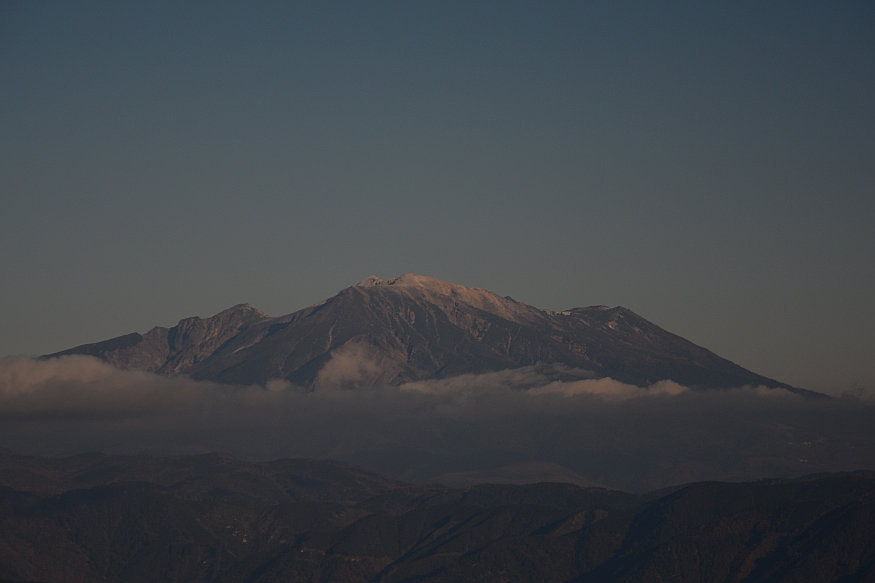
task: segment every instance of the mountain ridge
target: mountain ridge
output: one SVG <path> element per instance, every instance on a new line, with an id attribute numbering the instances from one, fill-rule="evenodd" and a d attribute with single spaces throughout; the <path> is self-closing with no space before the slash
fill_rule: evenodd
<path id="1" fill-rule="evenodd" d="M 872 522 L 875 515 L 875 473 L 863 472 L 807 476 L 796 479 L 737 482 L 704 481 L 644 494 L 558 483 L 484 484 L 462 488 L 411 485 L 356 467 L 323 460 L 295 459 L 249 462 L 215 454 L 171 457 L 85 455 L 66 458 L 39 458 L 0 450 L 0 573 L 5 580 L 143 582 L 149 581 L 228 582 L 323 581 L 327 583 L 489 581 L 528 583 L 547 581 L 778 581 L 871 581 L 875 570 Z"/>
<path id="2" fill-rule="evenodd" d="M 248 304 L 238 304 L 207 318 L 184 318 L 171 328 L 156 327 L 143 334 L 133 333 L 47 355 L 89 354 L 118 367 L 170 375 L 183 373 L 194 378 L 234 384 L 262 384 L 278 378 L 307 388 L 333 383 L 344 387 L 398 385 L 412 381 L 533 366 L 548 363 L 587 371 L 591 378 L 609 377 L 628 384 L 646 386 L 667 379 L 695 389 L 761 386 L 817 395 L 747 370 L 652 323 L 627 308 L 602 306 L 578 307 L 558 312 L 538 308 L 484 289 L 446 282 L 432 277 L 410 273 L 387 279 L 373 275 L 321 302 L 283 316 L 271 317 Z"/>

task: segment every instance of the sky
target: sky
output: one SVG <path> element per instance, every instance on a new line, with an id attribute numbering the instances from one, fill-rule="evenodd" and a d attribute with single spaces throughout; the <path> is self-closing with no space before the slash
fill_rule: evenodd
<path id="1" fill-rule="evenodd" d="M 372 274 L 387 277 L 413 272 L 490 290 L 545 309 L 617 304 L 758 373 L 804 388 L 834 393 L 875 386 L 875 4 L 868 1 L 814 2 L 224 2 L 36 2 L 4 0 L 0 13 L 0 355 L 37 355 L 218 311 L 243 301 L 278 316 L 320 301 Z"/>

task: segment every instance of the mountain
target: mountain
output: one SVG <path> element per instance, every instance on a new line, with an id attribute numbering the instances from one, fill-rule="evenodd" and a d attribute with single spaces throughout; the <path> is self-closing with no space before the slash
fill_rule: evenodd
<path id="1" fill-rule="evenodd" d="M 79 346 L 47 356 L 90 354 L 118 367 L 237 384 L 263 384 L 272 379 L 283 379 L 301 387 L 328 384 L 347 386 L 397 385 L 412 381 L 533 366 L 560 379 L 608 377 L 641 387 L 666 379 L 694 388 L 726 388 L 746 385 L 776 387 L 811 394 L 747 370 L 653 324 L 624 307 L 590 306 L 558 312 L 536 308 L 479 288 L 471 288 L 420 275 L 408 274 L 388 280 L 372 276 L 320 303 L 281 317 L 271 317 L 244 303 L 208 318 L 188 317 L 171 328 L 157 327 L 144 334 L 133 333 L 101 342 Z"/>
<path id="2" fill-rule="evenodd" d="M 37 458 L 0 452 L 0 580 L 87 582 L 267 582 L 294 581 L 337 583 L 487 581 L 528 582 L 725 581 L 872 581 L 875 576 L 875 473 L 837 474 L 743 483 L 701 482 L 646 495 L 552 483 L 444 488 L 406 485 L 350 466 L 316 460 L 283 460 L 255 463 L 217 455 L 166 458 L 88 455 L 69 458 Z"/>

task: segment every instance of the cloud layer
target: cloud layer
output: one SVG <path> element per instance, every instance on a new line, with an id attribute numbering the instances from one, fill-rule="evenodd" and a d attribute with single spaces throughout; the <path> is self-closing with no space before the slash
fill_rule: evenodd
<path id="1" fill-rule="evenodd" d="M 399 387 L 347 389 L 357 378 L 375 372 L 361 364 L 357 354 L 343 353 L 323 369 L 322 388 L 309 392 L 278 379 L 261 386 L 234 387 L 190 379 L 119 370 L 89 356 L 71 356 L 44 360 L 0 358 L 0 445 L 31 454 L 72 454 L 84 451 L 161 454 L 224 451 L 248 458 L 305 457 L 339 458 L 410 479 L 427 480 L 437 475 L 536 462 L 560 465 L 599 483 L 629 489 L 643 489 L 698 479 L 738 479 L 839 470 L 875 469 L 875 405 L 860 399 L 807 400 L 784 390 L 746 387 L 733 390 L 693 391 L 667 380 L 642 388 L 607 379 L 586 378 L 587 372 L 549 367 L 532 367 L 408 383 Z"/>

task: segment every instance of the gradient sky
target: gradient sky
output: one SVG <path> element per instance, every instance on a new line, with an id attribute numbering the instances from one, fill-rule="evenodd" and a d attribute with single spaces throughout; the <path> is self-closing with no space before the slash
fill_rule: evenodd
<path id="1" fill-rule="evenodd" d="M 828 2 L 199 2 L 5 2 L 0 3 L 0 355 L 46 353 L 223 309 L 245 301 L 275 316 L 310 305 L 371 274 L 388 277 L 412 271 L 494 291 L 539 307 L 559 309 L 596 304 L 621 305 L 760 374 L 806 388 L 834 392 L 875 385 L 875 4 L 867 0 Z"/>

